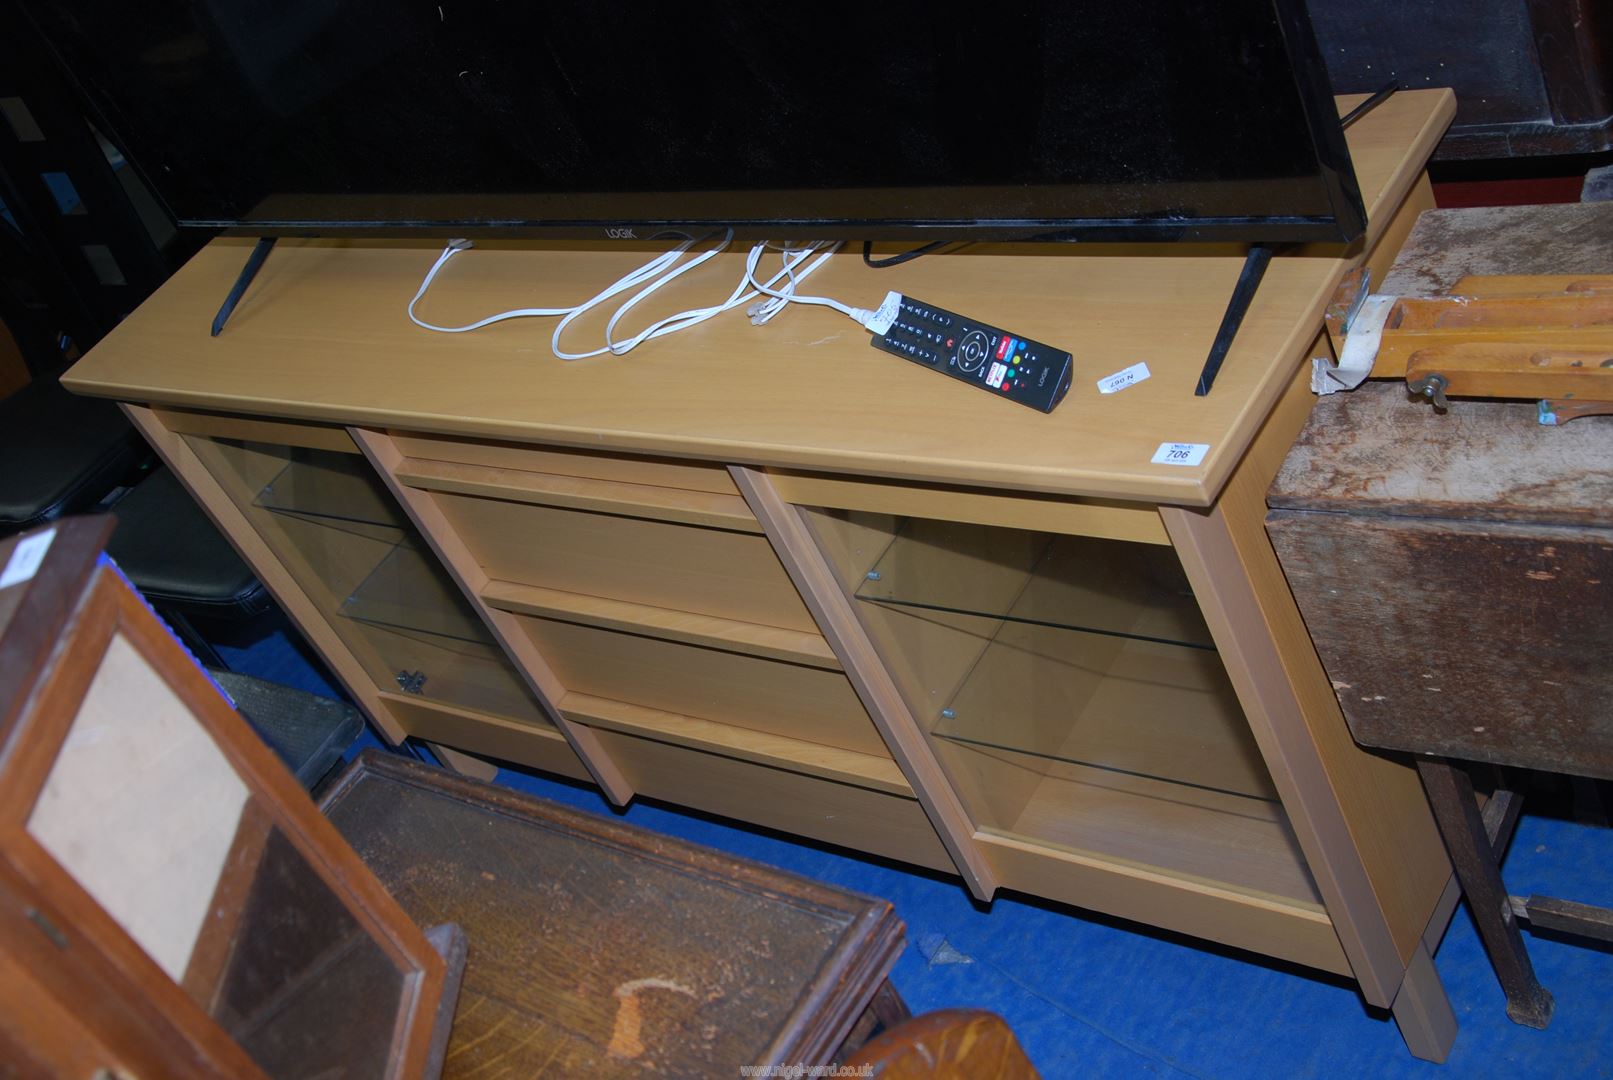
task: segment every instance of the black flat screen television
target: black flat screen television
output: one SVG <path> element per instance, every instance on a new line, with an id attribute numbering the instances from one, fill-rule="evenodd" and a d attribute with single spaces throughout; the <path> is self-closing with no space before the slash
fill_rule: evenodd
<path id="1" fill-rule="evenodd" d="M 735 0 L 143 0 L 29 0 L 25 5 L 91 107 L 181 223 L 261 235 L 356 232 L 640 238 L 731 227 L 740 238 L 1351 241 L 1365 229 L 1361 198 L 1302 0 L 1014 0 L 961 13 L 915 0 L 787 5 Z"/>

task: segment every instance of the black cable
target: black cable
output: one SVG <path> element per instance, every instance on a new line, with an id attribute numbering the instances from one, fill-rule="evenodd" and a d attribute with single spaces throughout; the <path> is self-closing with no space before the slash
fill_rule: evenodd
<path id="1" fill-rule="evenodd" d="M 1355 121 L 1379 105 L 1399 89 L 1397 80 L 1391 80 L 1345 115 L 1341 120 L 1341 129 L 1347 128 Z"/>
<path id="2" fill-rule="evenodd" d="M 872 241 L 863 241 L 862 257 L 865 265 L 875 269 L 894 267 L 935 251 L 952 241 L 941 240 L 928 243 L 915 249 L 880 259 L 872 259 Z"/>

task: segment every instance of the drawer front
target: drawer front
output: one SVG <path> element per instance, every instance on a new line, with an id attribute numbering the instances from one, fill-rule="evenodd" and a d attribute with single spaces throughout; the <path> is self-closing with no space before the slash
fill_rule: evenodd
<path id="1" fill-rule="evenodd" d="M 815 631 L 816 626 L 765 536 L 631 517 L 438 492 L 436 498 L 443 511 L 490 578 L 796 630 Z"/>
<path id="2" fill-rule="evenodd" d="M 917 800 L 612 731 L 598 730 L 598 737 L 638 793 L 684 806 L 946 872 L 956 871 Z"/>
<path id="3" fill-rule="evenodd" d="M 548 619 L 522 617 L 522 625 L 560 680 L 571 691 L 884 757 L 889 752 L 847 678 L 841 672 Z"/>

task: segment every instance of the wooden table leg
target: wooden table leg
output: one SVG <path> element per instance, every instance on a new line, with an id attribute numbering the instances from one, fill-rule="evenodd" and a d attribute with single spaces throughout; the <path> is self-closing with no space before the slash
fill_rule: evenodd
<path id="1" fill-rule="evenodd" d="M 879 985 L 869 1006 L 883 1028 L 888 1029 L 911 1018 L 910 1008 L 887 978 Z"/>
<path id="2" fill-rule="evenodd" d="M 1552 996 L 1538 983 L 1500 875 L 1497 858 L 1477 806 L 1470 778 L 1464 770 L 1441 757 L 1418 757 L 1417 766 L 1457 876 L 1468 899 L 1478 930 L 1508 1000 L 1507 1015 L 1516 1023 L 1543 1029 L 1549 1024 L 1554 1006 Z"/>
<path id="3" fill-rule="evenodd" d="M 912 1015 L 908 1006 L 887 978 L 883 980 L 843 1041 L 835 1057 L 835 1062 L 841 1062 L 859 1050 L 872 1039 L 910 1019 Z"/>

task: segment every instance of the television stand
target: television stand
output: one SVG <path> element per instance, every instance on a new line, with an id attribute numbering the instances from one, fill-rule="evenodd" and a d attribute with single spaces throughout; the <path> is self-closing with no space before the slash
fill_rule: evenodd
<path id="1" fill-rule="evenodd" d="M 1056 412 L 1040 415 L 878 354 L 840 316 L 797 309 L 763 326 L 721 317 L 624 356 L 561 364 L 529 324 L 440 336 L 411 325 L 403 308 L 441 248 L 435 242 L 282 241 L 257 298 L 264 308 L 215 341 L 201 320 L 239 271 L 245 241 L 213 242 L 67 373 L 70 389 L 116 398 L 232 540 L 380 730 L 592 782 L 618 803 L 642 795 L 955 874 L 979 898 L 1010 888 L 1351 977 L 1368 1003 L 1391 1009 L 1414 1054 L 1442 1059 L 1456 1028 L 1430 957 L 1458 894 L 1415 770 L 1354 744 L 1264 531 L 1265 491 L 1311 408 L 1310 357 L 1330 352 L 1322 313 L 1345 273 L 1365 261 L 1380 278 L 1431 195 L 1421 168 L 1455 112 L 1446 90 L 1393 96 L 1347 131 L 1370 225 L 1359 250 L 1274 256 L 1210 396 L 1188 395 L 1247 259 L 1219 245 L 1009 246 L 985 244 L 876 273 L 845 252 L 814 273 L 813 291 L 847 297 L 890 285 L 1071 349 L 1079 375 Z M 433 310 L 450 320 L 617 278 L 644 260 L 642 249 L 577 243 L 483 249 L 439 280 Z M 1108 395 L 1095 382 L 1143 359 L 1154 376 Z M 644 304 L 688 307 L 700 286 L 683 281 Z M 1194 445 L 1197 463 L 1155 463 L 1162 445 Z M 738 279 L 743 253 L 717 256 L 712 276 Z M 605 314 L 574 332 L 603 333 Z"/>

